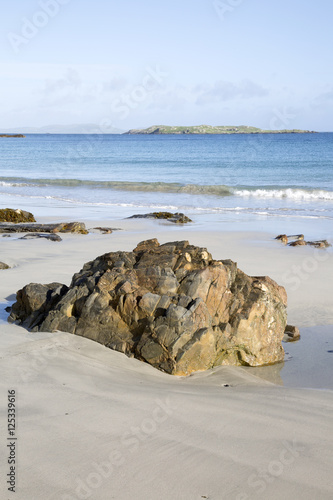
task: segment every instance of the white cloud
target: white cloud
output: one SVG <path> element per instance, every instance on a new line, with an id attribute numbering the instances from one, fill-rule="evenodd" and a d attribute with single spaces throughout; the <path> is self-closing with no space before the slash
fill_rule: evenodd
<path id="1" fill-rule="evenodd" d="M 239 98 L 242 99 L 249 99 L 268 96 L 269 92 L 266 88 L 249 80 L 244 80 L 238 83 L 223 81 L 218 81 L 213 84 L 214 85 L 200 86 L 195 87 L 199 92 L 196 103 L 200 105 L 204 105 L 223 101 L 227 101 Z"/>
<path id="2" fill-rule="evenodd" d="M 333 89 L 332 89 L 318 95 L 315 100 L 316 101 L 317 101 L 320 103 L 331 103 L 333 100 Z"/>
<path id="3" fill-rule="evenodd" d="M 57 79 L 48 79 L 45 81 L 44 94 L 47 95 L 61 91 L 65 91 L 69 89 L 73 89 L 77 90 L 81 85 L 82 81 L 76 69 L 72 68 L 67 68 L 64 77 Z"/>
<path id="4" fill-rule="evenodd" d="M 102 91 L 107 92 L 112 92 L 124 90 L 124 88 L 128 86 L 128 82 L 124 77 L 118 76 L 116 76 L 103 83 L 102 90 Z"/>

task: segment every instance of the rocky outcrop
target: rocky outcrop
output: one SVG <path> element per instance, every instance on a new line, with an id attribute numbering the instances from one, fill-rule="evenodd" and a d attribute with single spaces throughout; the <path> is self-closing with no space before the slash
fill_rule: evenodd
<path id="1" fill-rule="evenodd" d="M 132 252 L 114 252 L 105 254 L 86 264 L 81 271 L 74 275 L 69 287 L 59 283 L 43 284 L 30 284 L 17 292 L 17 302 L 13 305 L 9 320 L 35 331 L 50 331 L 61 330 L 90 338 L 111 348 L 149 363 L 159 369 L 171 374 L 183 375 L 221 365 L 240 365 L 259 366 L 284 360 L 284 353 L 281 342 L 287 321 L 286 308 L 287 299 L 285 290 L 268 277 L 250 277 L 237 268 L 237 264 L 230 260 L 214 260 L 206 249 L 190 245 L 188 241 L 173 242 L 160 245 L 156 239 L 141 242 Z"/>
<path id="2" fill-rule="evenodd" d="M 29 213 L 29 212 L 18 209 L 13 209 L 8 208 L 4 209 L 0 209 L 0 222 L 22 223 L 25 223 L 36 222 L 34 217 L 33 214 Z"/>
<path id="3" fill-rule="evenodd" d="M 25 138 L 25 135 L 21 134 L 0 134 L 0 137 L 3 138 Z"/>
<path id="4" fill-rule="evenodd" d="M 0 223 L 0 233 L 35 233 L 39 232 L 50 233 L 71 233 L 88 234 L 85 224 L 80 222 L 73 222 L 69 223 L 42 224 L 20 224 Z"/>
<path id="5" fill-rule="evenodd" d="M 168 220 L 169 222 L 180 223 L 185 223 L 192 222 L 192 220 L 188 217 L 182 213 L 159 212 L 158 212 L 152 212 L 154 213 L 142 214 L 136 214 L 128 218 L 146 218 L 164 220 Z"/>
<path id="6" fill-rule="evenodd" d="M 303 246 L 307 245 L 312 246 L 316 248 L 326 248 L 331 246 L 331 244 L 329 244 L 327 240 L 307 241 L 304 240 L 304 234 L 292 235 L 281 234 L 274 238 L 280 241 L 284 244 L 293 247 L 299 246 Z M 294 240 L 288 243 L 289 239 Z"/>
<path id="7" fill-rule="evenodd" d="M 0 262 L 0 270 L 10 269 L 8 268 L 10 267 L 6 264 L 2 262 Z"/>

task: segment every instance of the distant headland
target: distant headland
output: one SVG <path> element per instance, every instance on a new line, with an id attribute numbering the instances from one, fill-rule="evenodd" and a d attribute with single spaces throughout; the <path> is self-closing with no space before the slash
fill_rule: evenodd
<path id="1" fill-rule="evenodd" d="M 256 127 L 248 126 L 213 126 L 209 125 L 189 126 L 168 126 L 161 125 L 157 126 L 153 126 L 145 129 L 132 129 L 124 134 L 269 134 L 302 133 L 317 133 L 313 131 L 295 129 L 287 130 L 288 129 L 280 130 L 264 130 Z"/>
<path id="2" fill-rule="evenodd" d="M 26 137 L 22 134 L 0 134 L 0 137 L 11 138 L 23 138 Z"/>

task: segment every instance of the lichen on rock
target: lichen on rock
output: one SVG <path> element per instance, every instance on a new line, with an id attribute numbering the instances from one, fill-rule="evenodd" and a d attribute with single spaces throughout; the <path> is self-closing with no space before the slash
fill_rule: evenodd
<path id="1" fill-rule="evenodd" d="M 0 222 L 24 223 L 32 222 L 36 222 L 34 217 L 32 213 L 18 209 L 13 209 L 8 208 L 4 209 L 0 209 Z"/>

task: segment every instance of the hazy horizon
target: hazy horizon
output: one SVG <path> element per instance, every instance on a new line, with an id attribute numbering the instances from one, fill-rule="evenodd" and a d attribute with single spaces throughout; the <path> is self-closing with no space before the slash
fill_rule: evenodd
<path id="1" fill-rule="evenodd" d="M 159 125 L 247 125 L 267 129 L 302 129 L 320 131 L 333 131 L 333 87 L 330 51 L 332 44 L 331 20 L 333 12 L 333 3 L 325 0 L 319 6 L 309 0 L 266 2 L 259 0 L 188 0 L 157 3 L 149 0 L 138 3 L 130 0 L 123 4 L 98 0 L 92 5 L 88 0 L 82 0 L 79 4 L 73 0 L 27 0 L 6 5 L 0 22 L 1 102 L 0 129 L 43 127 L 58 124 L 62 126 L 94 124 L 104 133 L 111 128 L 126 130 Z"/>

